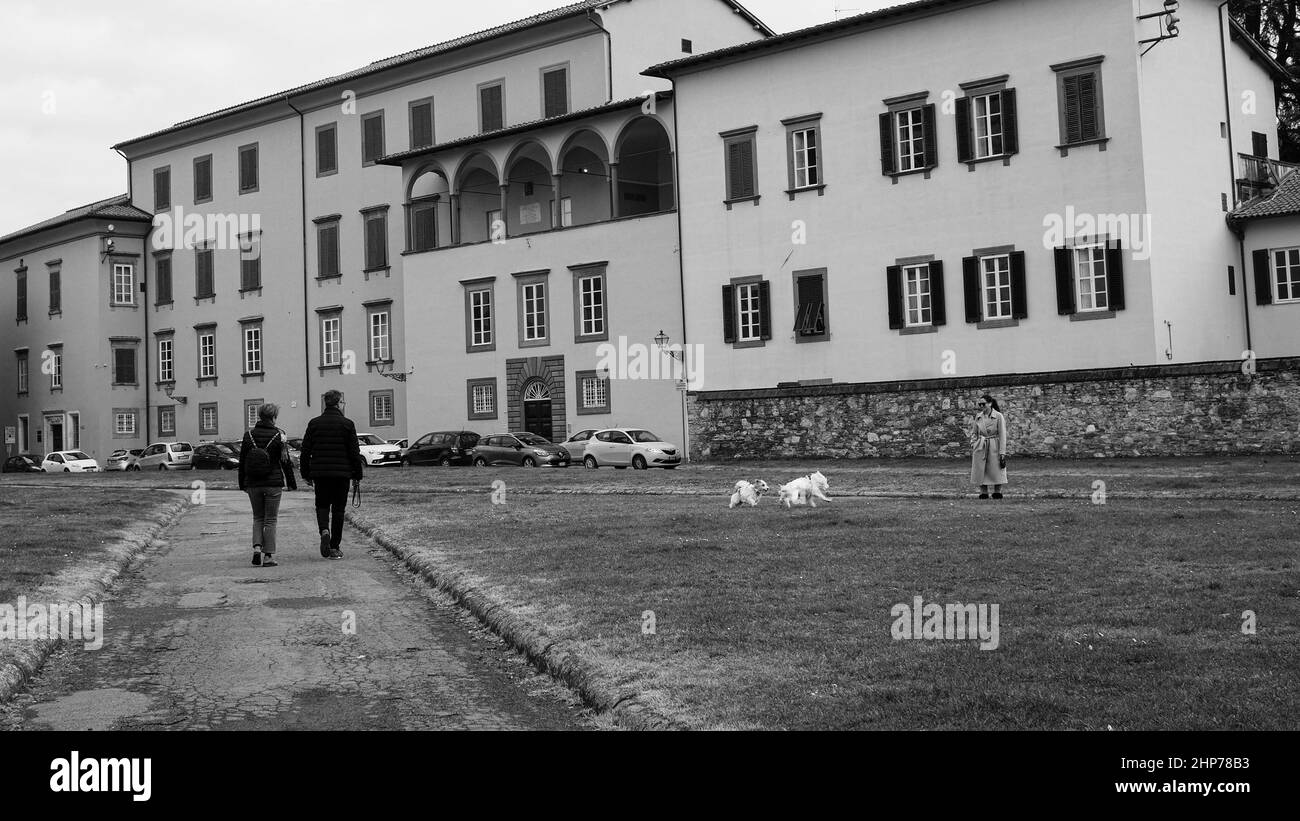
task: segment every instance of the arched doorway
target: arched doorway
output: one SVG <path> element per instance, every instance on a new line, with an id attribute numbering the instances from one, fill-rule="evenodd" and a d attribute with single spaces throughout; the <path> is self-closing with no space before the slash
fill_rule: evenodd
<path id="1" fill-rule="evenodd" d="M 525 386 L 522 396 L 524 411 L 524 430 L 546 439 L 552 442 L 552 403 L 550 390 L 545 383 L 540 380 L 534 380 Z"/>

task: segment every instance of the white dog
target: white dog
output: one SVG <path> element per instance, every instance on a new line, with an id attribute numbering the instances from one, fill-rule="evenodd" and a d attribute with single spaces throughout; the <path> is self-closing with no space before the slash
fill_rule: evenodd
<path id="1" fill-rule="evenodd" d="M 738 481 L 735 486 L 735 491 L 731 496 L 729 508 L 734 508 L 743 503 L 747 503 L 752 507 L 757 505 L 761 496 L 768 492 L 769 488 L 768 484 L 761 479 L 752 484 L 744 480 Z"/>
<path id="2" fill-rule="evenodd" d="M 779 501 L 783 502 L 787 508 L 808 504 L 815 508 L 817 498 L 828 502 L 833 501 L 825 494 L 829 487 L 828 479 L 821 473 L 817 473 L 796 479 L 781 487 L 779 493 Z"/>

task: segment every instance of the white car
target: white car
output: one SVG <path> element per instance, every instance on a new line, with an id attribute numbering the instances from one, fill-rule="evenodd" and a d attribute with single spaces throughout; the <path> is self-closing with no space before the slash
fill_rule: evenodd
<path id="1" fill-rule="evenodd" d="M 48 473 L 63 472 L 99 472 L 100 466 L 97 461 L 80 451 L 62 451 L 46 454 L 41 464 L 41 470 Z"/>
<path id="2" fill-rule="evenodd" d="M 597 432 L 586 444 L 583 461 L 586 468 L 593 469 L 603 466 L 610 466 L 621 469 L 630 466 L 638 471 L 652 467 L 674 469 L 682 463 L 681 451 L 676 445 L 665 442 L 654 434 L 644 429 L 629 428 L 625 429 L 608 429 Z"/>
<path id="3" fill-rule="evenodd" d="M 187 470 L 192 469 L 193 446 L 187 442 L 160 443 L 149 444 L 138 459 L 132 470 Z"/>
<path id="4" fill-rule="evenodd" d="M 359 433 L 357 436 L 360 452 L 367 465 L 374 466 L 390 465 L 401 466 L 401 448 L 391 444 L 379 436 L 368 433 Z"/>

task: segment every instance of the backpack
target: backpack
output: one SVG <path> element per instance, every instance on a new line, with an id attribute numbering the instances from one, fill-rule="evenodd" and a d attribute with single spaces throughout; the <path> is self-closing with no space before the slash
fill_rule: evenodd
<path id="1" fill-rule="evenodd" d="M 269 442 L 266 448 L 259 447 L 251 430 L 247 434 L 251 447 L 244 461 L 245 476 L 254 480 L 270 479 L 276 466 L 269 453 L 269 446 L 274 443 L 281 434 L 277 433 Z"/>

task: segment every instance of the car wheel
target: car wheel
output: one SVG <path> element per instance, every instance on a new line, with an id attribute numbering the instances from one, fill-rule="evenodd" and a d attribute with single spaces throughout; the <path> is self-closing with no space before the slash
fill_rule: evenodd
<path id="1" fill-rule="evenodd" d="M 479 457 L 474 460 L 474 467 L 486 467 L 487 463 L 486 459 L 482 457 Z"/>
<path id="2" fill-rule="evenodd" d="M 521 465 L 524 467 L 532 468 L 537 466 L 536 460 L 529 456 L 523 458 Z"/>
<path id="3" fill-rule="evenodd" d="M 63 472 L 68 473 L 72 472 L 71 471 L 70 468 L 69 468 L 65 466 Z"/>
<path id="4" fill-rule="evenodd" d="M 161 462 L 158 466 L 158 472 L 162 472 L 166 470 L 166 465 L 162 463 Z"/>
<path id="5" fill-rule="evenodd" d="M 127 469 L 138 472 L 142 469 L 138 465 L 134 465 L 130 467 Z"/>
<path id="6" fill-rule="evenodd" d="M 450 457 L 445 456 L 440 459 L 438 464 L 443 467 L 452 467 L 453 463 Z"/>
<path id="7" fill-rule="evenodd" d="M 585 469 L 594 470 L 598 468 L 597 462 L 594 456 L 589 455 L 584 458 L 583 462 Z"/>
<path id="8" fill-rule="evenodd" d="M 647 470 L 647 463 L 644 457 L 640 455 L 635 455 L 632 461 L 633 468 L 637 470 Z"/>

